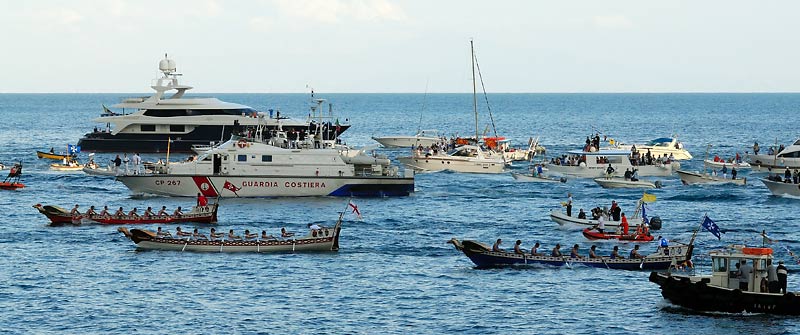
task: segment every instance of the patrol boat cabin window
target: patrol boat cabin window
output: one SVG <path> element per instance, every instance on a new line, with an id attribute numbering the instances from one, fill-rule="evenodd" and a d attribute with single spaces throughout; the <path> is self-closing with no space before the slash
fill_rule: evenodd
<path id="1" fill-rule="evenodd" d="M 272 156 L 270 155 L 262 155 L 262 162 L 272 162 Z"/>
<path id="2" fill-rule="evenodd" d="M 723 258 L 714 258 L 713 265 L 713 271 L 716 272 L 726 272 L 727 270 L 727 259 Z"/>
<path id="3" fill-rule="evenodd" d="M 140 125 L 140 131 L 145 132 L 153 132 L 156 130 L 156 126 L 151 124 L 144 124 Z"/>
<path id="4" fill-rule="evenodd" d="M 238 155 L 237 157 L 237 161 L 242 162 L 246 162 L 247 160 L 247 155 Z"/>
<path id="5" fill-rule="evenodd" d="M 184 132 L 185 130 L 185 126 L 183 125 L 170 125 L 170 132 Z"/>

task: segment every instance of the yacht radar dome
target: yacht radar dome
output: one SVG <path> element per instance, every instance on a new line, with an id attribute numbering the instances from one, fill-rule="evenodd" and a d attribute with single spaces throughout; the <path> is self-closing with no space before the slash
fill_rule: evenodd
<path id="1" fill-rule="evenodd" d="M 168 58 L 167 54 L 165 54 L 165 58 L 160 61 L 159 64 L 159 70 L 165 74 L 165 75 L 169 75 L 175 73 L 176 71 L 176 65 L 175 61 Z"/>

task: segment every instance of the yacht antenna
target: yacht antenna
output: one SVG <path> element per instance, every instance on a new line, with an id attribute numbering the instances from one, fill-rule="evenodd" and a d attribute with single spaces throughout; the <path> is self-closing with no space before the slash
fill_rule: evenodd
<path id="1" fill-rule="evenodd" d="M 479 63 L 477 60 L 477 56 L 473 54 L 473 56 L 475 59 L 475 65 L 478 71 L 478 74 L 482 88 L 484 97 L 489 115 L 492 127 L 493 132 L 495 137 L 498 137 L 493 116 L 489 102 L 487 91 L 486 93 L 484 82 L 482 77 L 482 73 L 480 69 Z"/>
<path id="2" fill-rule="evenodd" d="M 470 39 L 471 55 L 472 74 L 473 98 L 473 109 L 475 121 L 475 136 L 476 144 L 479 140 L 478 120 L 477 107 L 477 97 L 476 88 L 475 67 L 475 63 L 474 44 L 472 39 Z"/>

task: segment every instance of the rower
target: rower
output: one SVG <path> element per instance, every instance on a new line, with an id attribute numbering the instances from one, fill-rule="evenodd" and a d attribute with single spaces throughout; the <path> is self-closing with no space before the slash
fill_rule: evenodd
<path id="1" fill-rule="evenodd" d="M 582 258 L 578 251 L 579 249 L 579 245 L 577 244 L 575 244 L 572 249 L 571 252 L 570 257 L 573 258 Z"/>
<path id="2" fill-rule="evenodd" d="M 137 213 L 137 209 L 135 206 L 127 215 L 134 218 L 139 218 L 139 215 Z"/>
<path id="3" fill-rule="evenodd" d="M 187 232 L 182 231 L 180 227 L 177 227 L 176 230 L 176 237 L 180 238 L 186 236 L 192 236 L 192 234 Z"/>
<path id="4" fill-rule="evenodd" d="M 492 251 L 495 252 L 503 252 L 503 250 L 499 247 L 502 242 L 502 239 L 498 238 L 492 247 Z"/>
<path id="5" fill-rule="evenodd" d="M 264 230 L 262 230 L 261 236 L 261 240 L 273 240 L 277 239 L 275 237 L 271 235 L 267 235 L 266 231 Z"/>
<path id="6" fill-rule="evenodd" d="M 517 254 L 524 254 L 524 253 L 521 249 L 521 240 L 516 240 L 514 248 L 514 253 Z"/>
<path id="7" fill-rule="evenodd" d="M 95 209 L 93 205 L 86 211 L 85 215 L 87 216 L 96 215 Z"/>
<path id="8" fill-rule="evenodd" d="M 215 228 L 212 227 L 210 231 L 210 235 L 209 236 L 212 241 L 214 241 L 224 237 L 225 234 L 223 233 L 217 233 Z"/>
<path id="9" fill-rule="evenodd" d="M 635 245 L 634 249 L 631 250 L 629 259 L 641 259 L 645 257 L 638 253 L 639 247 L 639 245 Z"/>
<path id="10" fill-rule="evenodd" d="M 239 236 L 234 234 L 234 230 L 232 229 L 230 229 L 227 238 L 229 240 L 240 240 L 243 239 Z"/>
<path id="11" fill-rule="evenodd" d="M 166 206 L 162 206 L 161 210 L 158 212 L 157 216 L 168 216 L 168 214 L 166 210 Z"/>
<path id="12" fill-rule="evenodd" d="M 70 213 L 72 217 L 79 217 L 81 214 L 78 209 L 79 207 L 79 205 L 77 203 L 73 208 Z"/>
<path id="13" fill-rule="evenodd" d="M 195 228 L 192 234 L 192 236 L 194 240 L 198 240 L 202 239 L 204 240 L 208 240 L 208 238 L 203 234 L 199 233 L 198 228 Z"/>
<path id="14" fill-rule="evenodd" d="M 281 229 L 281 236 L 284 238 L 286 238 L 294 236 L 294 233 L 286 231 L 285 227 L 284 227 L 282 228 Z"/>
<path id="15" fill-rule="evenodd" d="M 258 234 L 254 233 L 250 233 L 249 229 L 244 231 L 244 239 L 247 240 L 253 240 L 257 238 L 258 236 Z"/>
<path id="16" fill-rule="evenodd" d="M 592 245 L 589 252 L 589 258 L 599 258 L 596 254 L 596 245 Z"/>
<path id="17" fill-rule="evenodd" d="M 162 231 L 162 228 L 160 227 L 157 228 L 156 236 L 159 237 L 172 237 L 171 233 L 170 233 L 167 231 Z"/>
<path id="18" fill-rule="evenodd" d="M 145 218 L 149 218 L 153 216 L 152 208 L 148 206 L 143 215 Z"/>
<path id="19" fill-rule="evenodd" d="M 614 246 L 612 252 L 610 256 L 611 259 L 615 259 L 624 258 L 619 255 L 619 248 L 618 246 Z"/>
<path id="20" fill-rule="evenodd" d="M 108 206 L 106 205 L 102 211 L 101 211 L 99 215 L 102 216 L 108 216 L 109 214 L 108 210 Z"/>
<path id="21" fill-rule="evenodd" d="M 532 248 L 531 251 L 531 256 L 540 256 L 543 254 L 539 253 L 538 252 L 538 248 L 540 247 L 540 243 L 538 242 L 536 242 Z"/>
<path id="22" fill-rule="evenodd" d="M 178 206 L 174 212 L 173 212 L 172 216 L 176 217 L 180 217 L 184 215 L 183 214 L 181 210 L 181 206 Z"/>
<path id="23" fill-rule="evenodd" d="M 119 209 L 115 212 L 114 216 L 117 217 L 121 217 L 125 215 L 124 210 L 123 212 L 123 207 L 119 207 Z"/>

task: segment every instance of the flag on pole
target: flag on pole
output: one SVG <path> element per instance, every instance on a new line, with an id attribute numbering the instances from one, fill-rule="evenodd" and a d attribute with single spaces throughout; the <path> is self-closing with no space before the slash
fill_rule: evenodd
<path id="1" fill-rule="evenodd" d="M 338 117 L 335 122 L 336 130 L 336 134 L 341 133 L 341 126 L 339 122 Z"/>
<path id="2" fill-rule="evenodd" d="M 643 202 L 642 207 L 642 220 L 644 223 L 649 225 L 649 220 L 646 213 L 646 206 Z"/>
<path id="3" fill-rule="evenodd" d="M 241 189 L 242 188 L 237 187 L 233 184 L 230 182 L 226 180 L 223 186 L 223 188 L 230 190 L 232 192 L 238 197 L 237 191 Z"/>
<path id="4" fill-rule="evenodd" d="M 702 227 L 711 233 L 715 236 L 720 240 L 721 240 L 721 233 L 719 228 L 717 224 L 715 223 L 706 215 L 703 220 Z"/>
<path id="5" fill-rule="evenodd" d="M 356 214 L 358 219 L 362 219 L 363 218 L 358 208 L 354 203 L 350 202 L 349 201 L 349 205 L 352 209 L 352 213 L 354 213 Z"/>
<path id="6" fill-rule="evenodd" d="M 70 155 L 73 155 L 81 152 L 81 148 L 80 146 L 68 144 L 68 151 Z"/>
<path id="7" fill-rule="evenodd" d="M 644 193 L 642 197 L 642 201 L 646 203 L 651 203 L 656 201 L 656 195 Z"/>

